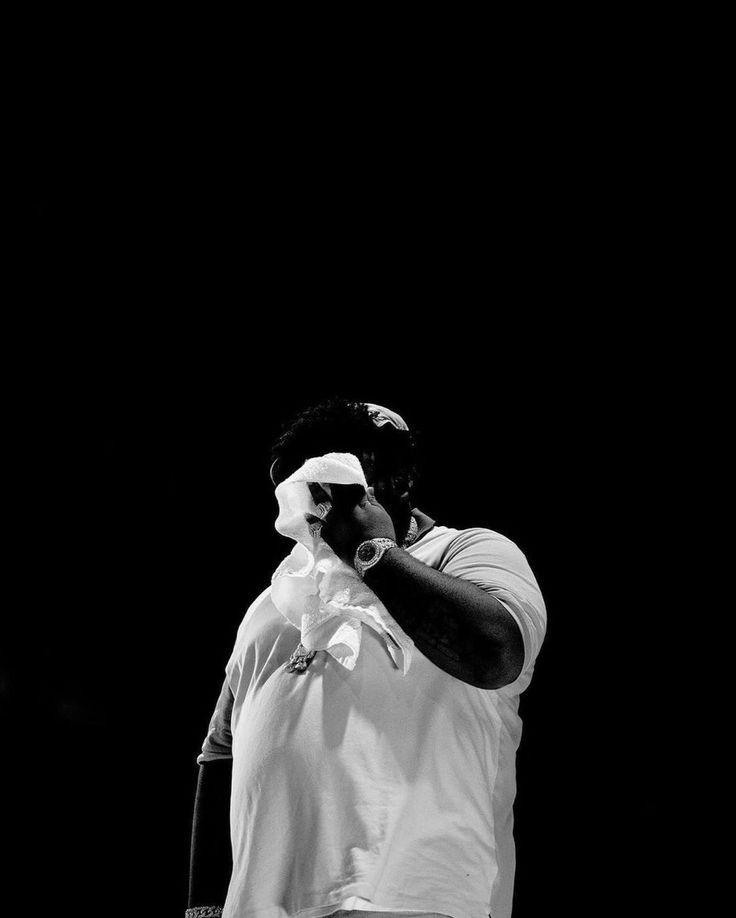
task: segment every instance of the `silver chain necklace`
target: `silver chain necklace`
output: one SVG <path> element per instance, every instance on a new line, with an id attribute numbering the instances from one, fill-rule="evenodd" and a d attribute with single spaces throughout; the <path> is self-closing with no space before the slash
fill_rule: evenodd
<path id="1" fill-rule="evenodd" d="M 407 547 L 413 543 L 416 540 L 418 532 L 418 525 L 415 517 L 411 515 L 408 531 L 402 543 L 402 547 Z"/>

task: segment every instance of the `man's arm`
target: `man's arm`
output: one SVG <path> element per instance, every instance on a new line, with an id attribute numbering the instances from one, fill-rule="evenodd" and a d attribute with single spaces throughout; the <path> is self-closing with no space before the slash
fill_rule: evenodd
<path id="1" fill-rule="evenodd" d="M 518 626 L 511 615 L 497 599 L 475 584 L 433 569 L 398 547 L 389 549 L 377 565 L 365 572 L 365 582 L 381 600 L 400 626 L 414 641 L 419 650 L 442 670 L 468 684 L 484 689 L 498 689 L 514 681 L 520 674 L 524 659 L 523 640 Z"/>
<path id="2" fill-rule="evenodd" d="M 229 814 L 232 768 L 232 759 L 221 759 L 200 763 L 195 801 L 192 831 L 188 907 L 224 905 L 232 870 L 232 861 L 229 822 Z"/>
<path id="3" fill-rule="evenodd" d="M 420 651 L 445 672 L 471 685 L 485 689 L 498 689 L 515 680 L 521 672 L 524 660 L 523 638 L 515 620 L 499 600 L 475 584 L 432 569 L 397 547 L 388 550 L 378 564 L 366 571 L 365 582 L 375 592 L 398 623 L 414 641 Z M 396 538 L 392 519 L 383 506 L 376 501 L 372 488 L 355 504 L 355 488 L 333 486 L 333 507 L 321 528 L 322 537 L 344 561 L 352 566 L 355 550 L 362 541 L 374 538 Z"/>

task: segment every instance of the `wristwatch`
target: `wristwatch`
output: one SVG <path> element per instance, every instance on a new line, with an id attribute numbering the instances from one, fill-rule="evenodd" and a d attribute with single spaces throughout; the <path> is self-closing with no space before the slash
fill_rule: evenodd
<path id="1" fill-rule="evenodd" d="M 365 572 L 377 564 L 388 550 L 394 547 L 398 547 L 394 540 L 386 538 L 375 538 L 362 542 L 357 548 L 354 559 L 354 566 L 361 579 L 363 579 Z"/>

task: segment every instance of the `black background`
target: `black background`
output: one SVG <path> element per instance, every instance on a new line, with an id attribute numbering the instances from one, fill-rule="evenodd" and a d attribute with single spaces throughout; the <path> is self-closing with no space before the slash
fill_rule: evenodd
<path id="1" fill-rule="evenodd" d="M 525 729 L 518 761 L 516 918 L 539 915 L 551 903 L 564 903 L 566 914 L 587 914 L 605 888 L 609 904 L 618 894 L 610 885 L 627 767 L 615 737 L 620 701 L 619 639 L 609 626 L 619 601 L 608 547 L 632 525 L 625 504 L 631 460 L 633 382 L 645 374 L 645 354 L 620 306 L 631 280 L 616 268 L 625 256 L 615 175 L 600 184 L 595 155 L 583 161 L 555 148 L 507 142 L 499 156 L 466 121 L 449 142 L 430 126 L 405 143 L 399 125 L 333 112 L 329 130 L 277 107 L 239 110 L 195 91 L 138 93 L 145 105 L 127 105 L 125 84 L 96 94 L 84 72 L 72 103 L 48 81 L 27 136 L 24 216 L 17 233 L 25 249 L 24 324 L 14 341 L 20 361 L 10 402 L 19 419 L 20 556 L 25 588 L 10 617 L 16 633 L 5 645 L 3 689 L 11 752 L 6 759 L 22 860 L 43 865 L 43 882 L 18 881 L 16 895 L 37 914 L 122 915 L 151 904 L 150 915 L 180 916 L 185 905 L 189 834 L 198 753 L 239 621 L 289 546 L 274 530 L 275 503 L 268 477 L 269 446 L 290 414 L 333 392 L 399 410 L 422 438 L 426 469 L 416 503 L 444 525 L 491 527 L 517 541 L 532 565 L 547 601 L 549 629 L 532 685 L 521 700 Z"/>

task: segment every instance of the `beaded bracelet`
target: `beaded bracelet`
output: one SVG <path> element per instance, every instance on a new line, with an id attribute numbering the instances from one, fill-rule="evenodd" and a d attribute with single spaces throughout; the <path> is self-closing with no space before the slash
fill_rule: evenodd
<path id="1" fill-rule="evenodd" d="M 219 906 L 198 906 L 200 907 L 188 908 L 185 912 L 185 918 L 221 918 L 223 912 L 223 908 Z"/>

